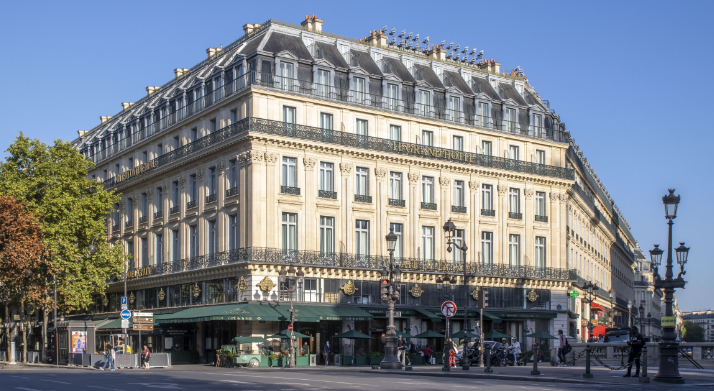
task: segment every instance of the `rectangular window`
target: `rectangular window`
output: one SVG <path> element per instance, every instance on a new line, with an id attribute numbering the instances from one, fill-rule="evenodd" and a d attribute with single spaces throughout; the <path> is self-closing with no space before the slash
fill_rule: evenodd
<path id="1" fill-rule="evenodd" d="M 397 259 L 403 258 L 403 225 L 398 223 L 390 223 L 390 230 L 392 230 L 397 237 L 397 239 L 394 251 L 394 258 Z"/>
<path id="2" fill-rule="evenodd" d="M 422 145 L 432 147 L 434 144 L 434 136 L 432 131 L 428 131 L 424 130 L 422 132 Z"/>
<path id="3" fill-rule="evenodd" d="M 134 245 L 133 241 L 128 241 L 127 244 L 127 255 L 130 256 L 133 261 L 134 258 Z M 134 266 L 136 266 L 136 262 L 133 262 Z"/>
<path id="4" fill-rule="evenodd" d="M 422 176 L 422 202 L 427 203 L 434 203 L 434 177 Z"/>
<path id="5" fill-rule="evenodd" d="M 143 151 L 142 154 L 142 159 L 141 163 L 146 163 L 148 160 L 148 153 L 147 151 Z"/>
<path id="6" fill-rule="evenodd" d="M 163 145 L 162 143 L 158 143 L 156 147 L 156 153 L 157 157 L 163 155 Z"/>
<path id="7" fill-rule="evenodd" d="M 477 106 L 477 110 L 476 125 L 482 127 L 489 127 L 490 122 L 489 119 L 490 115 L 489 104 L 482 102 L 478 102 Z"/>
<path id="8" fill-rule="evenodd" d="M 465 185 L 464 181 L 459 180 L 455 180 L 454 183 L 453 206 L 465 207 Z"/>
<path id="9" fill-rule="evenodd" d="M 282 162 L 282 185 L 289 187 L 297 187 L 297 159 L 290 157 L 283 157 Z"/>
<path id="10" fill-rule="evenodd" d="M 303 301 L 308 302 L 317 302 L 321 301 L 320 298 L 318 286 L 318 279 L 312 278 L 305 278 L 304 281 Z"/>
<path id="11" fill-rule="evenodd" d="M 179 231 L 177 228 L 176 230 L 172 230 L 172 260 L 177 262 L 180 258 L 180 238 Z"/>
<path id="12" fill-rule="evenodd" d="M 533 114 L 533 126 L 532 124 L 534 135 L 537 137 L 542 137 L 543 135 L 542 120 L 542 116 L 538 114 Z"/>
<path id="13" fill-rule="evenodd" d="M 536 163 L 538 164 L 545 165 L 545 151 L 541 150 L 536 150 Z"/>
<path id="14" fill-rule="evenodd" d="M 369 196 L 369 169 L 365 167 L 356 167 L 356 182 L 355 189 L 357 195 L 365 196 Z"/>
<path id="15" fill-rule="evenodd" d="M 464 141 L 462 136 L 453 136 L 453 149 L 457 151 L 463 151 L 464 149 Z"/>
<path id="16" fill-rule="evenodd" d="M 330 83 L 329 78 L 330 72 L 326 70 L 317 70 L 317 79 L 316 83 L 317 95 L 323 97 L 329 97 L 330 93 Z"/>
<path id="17" fill-rule="evenodd" d="M 516 128 L 516 113 L 515 109 L 506 108 L 505 113 L 505 117 L 503 121 L 504 130 L 511 132 L 515 132 Z"/>
<path id="18" fill-rule="evenodd" d="M 514 213 L 520 213 L 520 190 L 515 188 L 510 188 L 509 191 L 509 212 Z"/>
<path id="19" fill-rule="evenodd" d="M 239 247 L 239 241 L 238 228 L 239 230 L 238 222 L 238 218 L 237 214 L 228 216 L 229 244 L 229 250 L 237 250 Z"/>
<path id="20" fill-rule="evenodd" d="M 453 238 L 454 243 L 459 246 L 463 248 L 465 235 L 465 230 L 457 229 Z M 462 263 L 464 258 L 463 257 L 463 251 L 458 248 L 454 247 L 452 248 L 453 258 L 453 262 Z"/>
<path id="21" fill-rule="evenodd" d="M 173 150 L 176 150 L 180 148 L 180 138 L 179 136 L 175 136 L 173 139 Z"/>
<path id="22" fill-rule="evenodd" d="M 493 265 L 493 232 L 482 232 L 481 242 L 482 246 L 481 251 L 481 261 L 483 265 Z"/>
<path id="23" fill-rule="evenodd" d="M 319 184 L 319 190 L 334 192 L 334 167 L 333 163 L 321 162 L 320 161 Z"/>
<path id="24" fill-rule="evenodd" d="M 141 200 L 140 217 L 146 217 L 148 213 L 148 200 L 147 193 L 143 192 L 142 194 L 141 192 Z"/>
<path id="25" fill-rule="evenodd" d="M 208 196 L 213 195 L 215 194 L 217 189 L 216 178 L 216 169 L 215 167 L 211 167 L 209 168 L 208 185 Z"/>
<path id="26" fill-rule="evenodd" d="M 238 169 L 237 160 L 235 159 L 231 159 L 230 161 L 229 159 L 228 174 L 228 188 L 231 189 L 236 189 L 238 186 L 238 174 L 237 167 Z"/>
<path id="27" fill-rule="evenodd" d="M 215 132 L 217 128 L 217 124 L 216 119 L 212 119 L 210 120 L 209 121 L 209 134 Z"/>
<path id="28" fill-rule="evenodd" d="M 434 236 L 435 228 L 428 226 L 422 226 L 422 240 L 423 260 L 428 261 L 433 261 L 435 257 L 435 240 Z"/>
<path id="29" fill-rule="evenodd" d="M 196 201 L 197 199 L 197 181 L 196 176 L 195 174 L 191 174 L 189 178 L 189 201 Z"/>
<path id="30" fill-rule="evenodd" d="M 421 90 L 419 90 L 416 105 L 417 110 L 417 114 L 423 116 L 430 116 L 431 112 L 430 103 L 430 92 Z"/>
<path id="31" fill-rule="evenodd" d="M 370 244 L 369 225 L 369 221 L 365 220 L 356 220 L 355 231 L 355 252 L 358 260 L 365 260 L 370 254 Z"/>
<path id="32" fill-rule="evenodd" d="M 293 75 L 294 67 L 292 63 L 282 62 L 281 61 L 280 66 L 279 88 L 283 90 L 292 91 L 293 89 Z"/>
<path id="33" fill-rule="evenodd" d="M 535 264 L 536 268 L 540 269 L 544 269 L 547 265 L 546 258 L 546 237 L 535 237 Z"/>
<path id="34" fill-rule="evenodd" d="M 291 213 L 283 212 L 281 226 L 282 230 L 282 250 L 284 254 L 290 254 L 297 250 L 297 213 Z"/>
<path id="35" fill-rule="evenodd" d="M 320 128 L 323 129 L 329 130 L 333 130 L 333 116 L 332 114 L 324 113 L 320 113 Z"/>
<path id="36" fill-rule="evenodd" d="M 360 104 L 364 104 L 365 102 L 366 95 L 365 94 L 365 79 L 363 78 L 355 78 L 353 79 L 354 87 L 354 94 L 356 103 Z"/>
<path id="37" fill-rule="evenodd" d="M 230 122 L 231 124 L 235 124 L 238 120 L 238 113 L 237 109 L 232 109 L 234 110 L 230 110 Z"/>
<path id="38" fill-rule="evenodd" d="M 482 154 L 486 156 L 492 156 L 492 142 L 488 141 L 482 141 Z"/>
<path id="39" fill-rule="evenodd" d="M 389 198 L 397 200 L 402 200 L 402 173 L 396 172 L 390 172 L 389 194 Z"/>
<path id="40" fill-rule="evenodd" d="M 133 220 L 133 200 L 132 198 L 128 198 L 127 201 L 126 214 L 127 212 L 127 220 L 128 222 Z"/>
<path id="41" fill-rule="evenodd" d="M 320 252 L 322 257 L 328 256 L 332 256 L 335 252 L 334 241 L 334 217 L 330 217 L 320 216 Z"/>
<path id="42" fill-rule="evenodd" d="M 355 131 L 356 135 L 361 136 L 368 136 L 368 122 L 365 120 L 356 119 L 356 127 Z"/>
<path id="43" fill-rule="evenodd" d="M 198 138 L 198 133 L 197 128 L 194 128 L 190 130 L 190 138 L 189 142 L 193 142 L 197 140 Z"/>
<path id="44" fill-rule="evenodd" d="M 160 266 L 163 262 L 163 253 L 164 249 L 163 240 L 163 235 L 159 234 L 155 235 L 156 240 L 155 259 L 155 264 Z"/>
<path id="45" fill-rule="evenodd" d="M 134 167 L 134 159 L 132 158 L 128 158 L 128 164 L 127 162 L 128 169 L 133 169 Z"/>
<path id="46" fill-rule="evenodd" d="M 545 192 L 536 192 L 536 196 L 535 199 L 536 203 L 535 207 L 536 211 L 535 211 L 537 216 L 546 216 L 546 197 Z"/>
<path id="47" fill-rule="evenodd" d="M 520 266 L 520 236 L 516 234 L 509 234 L 509 262 L 511 267 L 515 267 Z"/>
<path id="48" fill-rule="evenodd" d="M 458 97 L 449 96 L 448 103 L 447 116 L 447 120 L 454 121 L 458 121 L 460 118 L 460 98 Z"/>
<path id="49" fill-rule="evenodd" d="M 148 238 L 140 238 L 141 253 L 141 257 L 140 262 L 142 268 L 150 266 L 149 259 L 148 242 Z"/>
<path id="50" fill-rule="evenodd" d="M 519 147 L 517 146 L 511 145 L 509 148 L 509 158 L 513 160 L 519 160 Z"/>
<path id="51" fill-rule="evenodd" d="M 216 221 L 212 220 L 208 222 L 208 255 L 214 255 L 217 251 L 217 236 Z"/>
<path id="52" fill-rule="evenodd" d="M 399 107 L 398 102 L 398 89 L 397 85 L 392 84 L 388 84 L 385 92 L 385 96 L 387 103 L 387 109 L 392 111 L 396 111 Z"/>
<path id="53" fill-rule="evenodd" d="M 179 186 L 179 182 L 177 181 L 173 181 L 172 186 L 172 207 L 176 207 L 179 206 L 180 194 Z"/>
<path id="54" fill-rule="evenodd" d="M 163 191 L 161 187 L 157 187 L 159 188 L 156 188 L 156 211 L 160 213 L 163 209 Z"/>
<path id="55" fill-rule="evenodd" d="M 395 141 L 400 141 L 402 140 L 401 133 L 401 127 L 399 126 L 394 125 L 390 125 L 390 140 Z"/>
<path id="56" fill-rule="evenodd" d="M 192 225 L 190 226 L 189 227 L 189 254 L 190 258 L 194 258 L 198 256 L 198 232 L 197 227 L 196 225 Z"/>

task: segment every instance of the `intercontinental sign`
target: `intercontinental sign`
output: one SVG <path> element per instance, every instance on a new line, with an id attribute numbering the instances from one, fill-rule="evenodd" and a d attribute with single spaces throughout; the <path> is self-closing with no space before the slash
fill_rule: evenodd
<path id="1" fill-rule="evenodd" d="M 126 171 L 116 176 L 115 181 L 117 184 L 132 178 L 145 172 L 157 166 L 156 161 L 157 160 L 153 160 L 146 163 L 141 164 L 134 168 Z"/>
<path id="2" fill-rule="evenodd" d="M 473 158 L 474 154 L 478 158 L 477 154 L 452 150 L 448 149 L 424 146 L 410 143 L 392 142 L 392 151 L 399 153 L 406 153 L 416 155 L 421 155 L 425 157 L 431 157 L 441 159 L 454 160 L 466 163 L 474 163 Z"/>

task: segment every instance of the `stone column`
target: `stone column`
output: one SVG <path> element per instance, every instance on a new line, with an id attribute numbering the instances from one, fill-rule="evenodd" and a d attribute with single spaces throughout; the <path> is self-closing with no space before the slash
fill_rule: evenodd
<path id="1" fill-rule="evenodd" d="M 179 259 L 188 259 L 188 238 L 187 225 L 185 221 L 186 208 L 187 198 L 186 185 L 187 181 L 186 176 L 181 176 L 179 181 L 180 189 L 179 204 L 180 212 L 180 218 L 179 222 L 180 226 L 179 230 L 180 250 Z"/>
<path id="2" fill-rule="evenodd" d="M 437 204 L 437 208 L 439 209 L 440 221 L 434 232 L 436 247 L 441 247 L 441 251 L 442 255 L 441 258 L 436 258 L 446 260 L 453 259 L 453 252 L 449 254 L 446 250 L 447 246 L 439 245 L 444 243 L 438 239 L 443 232 L 441 228 L 449 218 L 451 213 L 451 205 L 449 193 L 451 179 L 446 176 L 440 176 L 439 181 L 441 198 Z M 458 251 L 454 247 L 451 251 Z"/>
<path id="3" fill-rule="evenodd" d="M 266 247 L 266 208 L 265 189 L 266 167 L 263 162 L 264 156 L 263 152 L 253 151 L 246 152 L 246 171 L 245 190 L 246 196 L 246 226 L 246 240 L 245 247 Z M 270 227 L 273 231 L 278 227 Z"/>
<path id="4" fill-rule="evenodd" d="M 353 201 L 353 196 L 354 192 L 351 189 L 350 183 L 353 183 L 351 175 L 352 169 L 352 163 L 346 162 L 341 162 L 339 166 L 342 177 L 341 189 L 337 190 L 340 198 L 343 212 L 343 217 L 344 221 L 342 222 L 343 232 L 339 235 L 342 239 L 339 246 L 335 243 L 336 252 L 344 252 L 351 253 L 349 245 L 350 245 L 352 236 L 351 233 L 354 230 L 350 229 L 352 220 L 351 205 Z"/>
<path id="5" fill-rule="evenodd" d="M 550 235 L 550 239 L 548 245 L 548 257 L 549 261 L 547 266 L 558 267 L 565 267 L 566 263 L 566 259 L 561 259 L 559 248 L 560 244 L 564 242 L 565 237 L 561 239 L 561 235 L 558 229 L 559 225 L 559 220 L 562 214 L 560 212 L 561 206 L 559 201 L 560 199 L 560 193 L 551 190 L 549 197 L 550 202 L 548 208 Z"/>
<path id="6" fill-rule="evenodd" d="M 386 240 L 384 239 L 389 231 L 389 220 L 386 211 L 386 207 L 387 203 L 385 201 L 388 197 L 388 192 L 385 192 L 386 184 L 387 171 L 385 168 L 377 167 L 375 168 L 376 188 L 375 199 L 376 211 L 375 222 L 377 222 L 376 227 L 376 242 L 377 244 L 376 253 L 382 256 L 387 256 L 389 255 L 385 247 Z"/>
<path id="7" fill-rule="evenodd" d="M 569 197 L 568 193 L 559 193 L 559 204 L 552 202 L 553 207 L 557 207 L 557 214 L 554 218 L 553 224 L 551 226 L 554 233 L 554 244 L 556 245 L 554 255 L 556 255 L 560 261 L 560 267 L 565 267 L 566 265 L 567 250 L 566 246 L 567 242 L 567 235 L 562 235 L 562 228 L 567 226 L 567 220 L 566 207 Z"/>
<path id="8" fill-rule="evenodd" d="M 239 225 L 239 247 L 248 247 L 248 228 L 249 218 L 248 214 L 247 201 L 249 198 L 247 182 L 249 177 L 248 170 L 249 165 L 246 152 L 237 156 L 238 170 L 238 185 L 237 183 L 239 193 L 238 197 L 239 199 L 238 211 Z"/>
<path id="9" fill-rule="evenodd" d="M 466 205 L 469 211 L 469 231 L 468 236 L 470 240 L 467 244 L 469 248 L 468 254 L 472 262 L 480 262 L 479 255 L 481 250 L 479 238 L 479 217 L 480 217 L 478 192 L 480 183 L 476 180 L 471 180 L 468 182 L 469 192 L 469 200 Z"/>
<path id="10" fill-rule="evenodd" d="M 417 257 L 417 250 L 420 245 L 419 237 L 418 216 L 420 208 L 420 200 L 418 188 L 419 174 L 418 172 L 408 172 L 409 188 L 409 225 L 405 229 L 403 235 L 405 239 L 411 236 L 412 240 L 411 244 L 406 239 L 404 244 L 405 252 L 404 257 Z"/>
<path id="11" fill-rule="evenodd" d="M 221 211 L 224 204 L 226 191 L 225 176 L 226 165 L 224 160 L 220 160 L 216 166 L 216 177 L 217 182 L 216 191 L 216 203 L 217 211 L 216 215 L 217 233 L 217 252 L 221 252 L 227 250 L 225 237 L 226 227 L 225 214 Z"/>
<path id="12" fill-rule="evenodd" d="M 522 214 L 524 221 L 524 230 L 523 247 L 521 251 L 523 255 L 526 255 L 529 262 L 530 266 L 535 266 L 535 248 L 534 243 L 535 239 L 534 224 L 535 214 L 533 204 L 533 200 L 534 190 L 531 188 L 524 188 L 524 201 L 522 207 Z M 526 264 L 524 258 L 521 264 Z"/>

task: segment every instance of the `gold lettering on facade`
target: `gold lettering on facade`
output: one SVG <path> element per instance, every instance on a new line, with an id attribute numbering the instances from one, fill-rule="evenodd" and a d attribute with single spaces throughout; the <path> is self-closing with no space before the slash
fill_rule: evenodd
<path id="1" fill-rule="evenodd" d="M 129 170 L 125 171 L 120 174 L 116 176 L 115 181 L 117 184 L 150 170 L 151 169 L 156 168 L 156 160 L 153 160 L 146 163 L 144 163 L 136 167 Z"/>
<path id="2" fill-rule="evenodd" d="M 347 280 L 349 281 L 343 286 L 341 288 L 346 295 L 352 295 L 358 290 L 351 280 Z"/>

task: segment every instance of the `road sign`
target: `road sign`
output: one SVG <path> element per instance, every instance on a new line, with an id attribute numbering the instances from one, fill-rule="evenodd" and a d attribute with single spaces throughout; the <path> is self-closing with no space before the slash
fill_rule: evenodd
<path id="1" fill-rule="evenodd" d="M 133 330 L 138 331 L 153 331 L 153 325 L 147 324 L 134 324 L 133 326 Z"/>
<path id="2" fill-rule="evenodd" d="M 122 312 L 121 310 L 121 317 L 122 319 L 126 319 L 128 320 L 131 316 L 131 312 L 127 310 L 123 310 Z"/>
<path id="3" fill-rule="evenodd" d="M 661 326 L 664 327 L 672 327 L 676 326 L 676 317 L 674 316 L 665 316 L 661 317 Z"/>
<path id="4" fill-rule="evenodd" d="M 446 301 L 442 304 L 441 308 L 442 312 L 446 317 L 450 317 L 454 316 L 457 310 L 456 304 L 454 302 L 450 301 Z"/>
<path id="5" fill-rule="evenodd" d="M 293 331 L 293 325 L 288 325 L 288 329 L 289 331 Z"/>
<path id="6" fill-rule="evenodd" d="M 135 317 L 132 319 L 134 324 L 153 324 L 153 318 L 141 317 Z"/>
<path id="7" fill-rule="evenodd" d="M 145 312 L 134 312 L 134 317 L 153 317 L 153 313 Z"/>
<path id="8" fill-rule="evenodd" d="M 129 328 L 129 320 L 127 319 L 122 319 L 121 322 L 121 328 Z"/>
<path id="9" fill-rule="evenodd" d="M 123 306 L 127 305 L 127 297 L 125 296 L 123 297 L 121 297 L 121 305 Z"/>
<path id="10" fill-rule="evenodd" d="M 126 310 L 128 309 L 128 305 L 126 304 L 122 304 L 121 306 L 121 310 Z"/>

